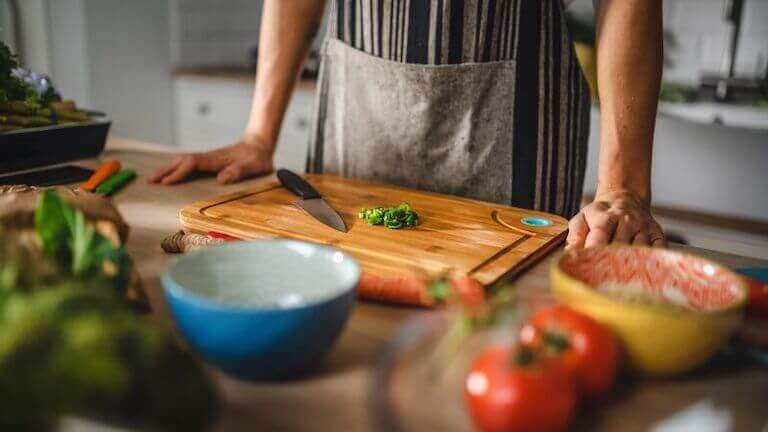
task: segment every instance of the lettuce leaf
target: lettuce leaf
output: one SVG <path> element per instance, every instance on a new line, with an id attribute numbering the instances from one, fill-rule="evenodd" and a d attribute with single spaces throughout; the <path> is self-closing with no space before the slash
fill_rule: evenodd
<path id="1" fill-rule="evenodd" d="M 58 264 L 62 270 L 75 277 L 87 277 L 102 276 L 118 279 L 121 286 L 127 277 L 130 264 L 130 260 L 122 247 L 112 245 L 107 238 L 96 232 L 94 228 L 87 224 L 84 214 L 62 199 L 54 189 L 43 190 L 35 215 L 35 226 L 42 243 L 43 252 Z"/>

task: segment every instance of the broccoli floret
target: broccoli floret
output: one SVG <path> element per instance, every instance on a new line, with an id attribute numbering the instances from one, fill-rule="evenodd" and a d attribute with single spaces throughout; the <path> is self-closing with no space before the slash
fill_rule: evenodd
<path id="1" fill-rule="evenodd" d="M 0 40 L 0 83 L 3 83 L 6 78 L 10 77 L 13 70 L 18 67 L 18 64 L 15 56 L 7 45 Z"/>
<path id="2" fill-rule="evenodd" d="M 60 101 L 61 99 L 58 93 L 52 85 L 47 77 L 36 75 L 20 69 L 16 58 L 8 46 L 0 41 L 0 103 L 11 101 L 20 101 L 24 102 L 28 109 L 33 112 L 37 112 L 43 108 L 48 106 L 53 102 Z M 38 91 L 30 82 L 25 81 L 24 74 L 31 76 L 31 82 L 34 83 L 41 79 L 42 84 Z"/>

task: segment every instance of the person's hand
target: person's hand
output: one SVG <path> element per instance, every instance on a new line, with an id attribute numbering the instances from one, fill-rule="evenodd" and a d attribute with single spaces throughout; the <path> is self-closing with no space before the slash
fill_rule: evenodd
<path id="1" fill-rule="evenodd" d="M 611 242 L 640 245 L 665 246 L 665 236 L 660 226 L 652 216 L 647 202 L 636 195 L 625 191 L 612 191 L 603 193 L 598 193 L 593 202 L 582 209 L 569 223 L 569 232 L 566 243 L 566 249 L 603 245 Z"/>
<path id="2" fill-rule="evenodd" d="M 148 182 L 169 185 L 178 183 L 194 172 L 216 172 L 218 183 L 225 184 L 236 182 L 252 176 L 267 174 L 273 171 L 273 152 L 271 146 L 264 145 L 259 142 L 248 142 L 242 141 L 234 145 L 210 152 L 185 154 L 177 156 L 171 164 L 160 168 L 151 175 Z"/>

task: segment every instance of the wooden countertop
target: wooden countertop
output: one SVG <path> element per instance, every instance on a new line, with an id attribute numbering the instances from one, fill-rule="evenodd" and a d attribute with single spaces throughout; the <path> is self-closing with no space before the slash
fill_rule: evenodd
<path id="1" fill-rule="evenodd" d="M 253 85 L 255 81 L 256 70 L 246 67 L 219 67 L 212 66 L 208 67 L 182 67 L 171 69 L 171 75 L 176 78 L 188 78 L 202 80 L 237 83 L 242 84 Z M 302 76 L 296 84 L 297 88 L 303 89 L 314 90 L 317 80 L 316 78 L 310 78 Z"/>
<path id="2" fill-rule="evenodd" d="M 215 430 L 346 431 L 371 430 L 372 424 L 368 407 L 371 370 L 374 357 L 382 343 L 390 339 L 397 328 L 410 317 L 431 312 L 399 307 L 359 302 L 343 335 L 319 371 L 309 378 L 288 383 L 256 384 L 241 382 L 213 372 L 225 402 L 221 418 Z M 674 416 L 682 417 L 691 416 L 704 423 L 728 421 L 730 431 L 761 431 L 768 423 L 768 371 L 745 367 L 737 370 L 699 373 L 690 377 L 664 381 L 644 381 L 589 417 L 586 429 L 605 431 L 645 431 Z M 183 205 L 208 197 L 237 190 L 265 180 L 255 179 L 236 185 L 218 186 L 213 178 L 200 179 L 173 187 L 148 185 L 145 178 L 154 168 L 170 161 L 172 148 L 112 137 L 102 158 L 120 159 L 124 166 L 138 170 L 139 179 L 114 198 L 131 229 L 127 249 L 136 262 L 155 315 L 163 325 L 170 325 L 158 277 L 170 259 L 159 248 L 161 238 L 179 229 L 178 212 Z M 552 258 L 548 257 L 517 280 L 518 289 L 539 297 L 547 292 L 547 267 Z M 762 261 L 702 250 L 693 251 L 732 266 L 768 265 Z M 94 168 L 99 161 L 87 160 L 83 164 Z"/>

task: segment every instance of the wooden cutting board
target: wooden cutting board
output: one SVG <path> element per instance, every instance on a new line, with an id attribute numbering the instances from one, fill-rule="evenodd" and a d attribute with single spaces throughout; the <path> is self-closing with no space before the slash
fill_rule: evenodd
<path id="1" fill-rule="evenodd" d="M 357 259 L 365 274 L 384 278 L 401 277 L 429 278 L 450 272 L 472 276 L 484 284 L 490 284 L 506 276 L 511 276 L 530 265 L 563 241 L 567 228 L 567 221 L 559 216 L 485 202 L 326 175 L 306 175 L 306 179 L 315 187 L 329 204 L 340 213 L 348 228 L 348 233 L 342 233 L 324 225 L 293 204 L 298 198 L 275 181 L 258 187 L 195 203 L 183 208 L 180 213 L 182 228 L 188 231 L 204 233 L 214 231 L 245 239 L 270 238 L 293 238 L 335 246 L 349 253 Z M 420 223 L 416 228 L 393 230 L 380 226 L 371 226 L 358 217 L 358 211 L 364 207 L 393 206 L 402 202 L 408 202 L 420 216 Z M 524 222 L 524 218 L 538 218 L 550 222 L 550 226 L 533 226 Z"/>

